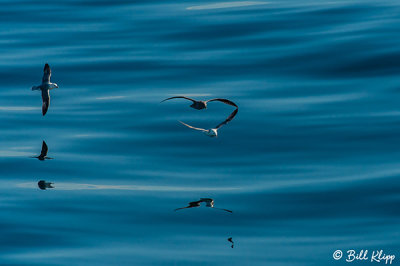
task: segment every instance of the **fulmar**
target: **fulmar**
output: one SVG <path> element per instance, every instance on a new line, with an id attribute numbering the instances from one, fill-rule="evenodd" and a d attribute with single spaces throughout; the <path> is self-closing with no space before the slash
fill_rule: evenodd
<path id="1" fill-rule="evenodd" d="M 52 83 L 50 82 L 51 72 L 50 66 L 46 63 L 44 67 L 44 72 L 41 85 L 35 86 L 32 87 L 32 91 L 35 90 L 41 90 L 42 94 L 42 102 L 43 100 L 42 108 L 42 112 L 43 116 L 46 114 L 50 104 L 50 99 L 49 90 L 56 88 L 58 88 L 58 86 L 56 83 Z"/>
<path id="2" fill-rule="evenodd" d="M 182 98 L 183 99 L 189 100 L 193 102 L 190 106 L 191 107 L 198 110 L 205 109 L 207 108 L 207 103 L 210 102 L 215 101 L 219 101 L 232 106 L 237 107 L 237 105 L 233 102 L 227 99 L 217 98 L 212 99 L 205 101 L 198 101 L 185 96 L 175 96 L 163 100 L 162 102 L 172 99 Z"/>
<path id="3" fill-rule="evenodd" d="M 238 109 L 235 109 L 229 116 L 228 118 L 214 128 L 209 129 L 197 128 L 187 124 L 181 121 L 178 121 L 181 123 L 187 127 L 188 127 L 195 130 L 201 131 L 208 136 L 213 137 L 217 137 L 218 135 L 218 129 L 232 120 L 236 115 L 238 111 Z"/>

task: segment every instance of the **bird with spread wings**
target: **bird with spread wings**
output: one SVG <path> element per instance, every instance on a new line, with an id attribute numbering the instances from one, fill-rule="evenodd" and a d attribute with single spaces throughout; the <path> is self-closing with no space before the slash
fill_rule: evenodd
<path id="1" fill-rule="evenodd" d="M 41 90 L 42 96 L 42 113 L 43 117 L 46 114 L 50 104 L 50 96 L 49 91 L 55 88 L 58 88 L 58 84 L 50 82 L 51 74 L 51 70 L 49 64 L 46 63 L 44 67 L 44 73 L 42 78 L 42 82 L 40 85 L 32 87 L 32 90 Z"/>
<path id="2" fill-rule="evenodd" d="M 238 108 L 236 108 L 226 119 L 215 127 L 213 128 L 207 129 L 194 127 L 185 123 L 181 121 L 178 121 L 187 127 L 202 132 L 208 136 L 213 137 L 217 137 L 218 135 L 218 131 L 221 127 L 225 125 L 229 122 L 232 121 L 238 112 Z"/>
<path id="3" fill-rule="evenodd" d="M 175 96 L 163 100 L 162 102 L 173 99 L 177 99 L 180 98 L 192 101 L 193 103 L 189 106 L 191 107 L 198 110 L 205 109 L 207 108 L 207 103 L 215 101 L 217 101 L 233 106 L 237 108 L 237 105 L 233 102 L 227 99 L 217 98 L 212 99 L 205 101 L 201 101 L 195 100 L 191 98 L 184 96 Z"/>

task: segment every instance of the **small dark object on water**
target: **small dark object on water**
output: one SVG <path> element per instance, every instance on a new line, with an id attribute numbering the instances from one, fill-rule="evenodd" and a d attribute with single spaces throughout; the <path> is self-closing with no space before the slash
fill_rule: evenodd
<path id="1" fill-rule="evenodd" d="M 38 183 L 38 187 L 43 190 L 46 190 L 48 188 L 54 188 L 53 184 L 55 184 L 51 182 L 47 182 L 43 180 L 40 180 Z"/>
<path id="2" fill-rule="evenodd" d="M 232 237 L 229 237 L 227 240 L 232 243 L 231 248 L 234 248 L 234 243 L 232 239 Z"/>

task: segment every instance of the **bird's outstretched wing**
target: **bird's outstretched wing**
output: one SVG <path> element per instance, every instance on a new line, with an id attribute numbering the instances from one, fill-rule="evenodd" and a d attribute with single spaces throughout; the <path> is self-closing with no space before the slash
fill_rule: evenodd
<path id="1" fill-rule="evenodd" d="M 188 127 L 192 129 L 193 129 L 205 132 L 209 130 L 207 130 L 202 128 L 197 128 L 189 125 L 181 121 L 179 121 L 179 122 Z"/>
<path id="2" fill-rule="evenodd" d="M 231 213 L 233 213 L 233 211 L 227 209 L 212 207 L 215 209 L 221 210 Z"/>
<path id="3" fill-rule="evenodd" d="M 216 129 L 218 129 L 229 122 L 233 120 L 233 119 L 236 115 L 238 112 L 238 108 L 236 108 L 228 117 L 227 119 L 218 125 L 217 124 Z"/>
<path id="4" fill-rule="evenodd" d="M 200 206 L 200 202 L 202 201 L 193 201 L 195 202 L 190 202 L 188 206 L 180 208 L 175 209 L 174 211 L 175 211 L 188 208 L 198 207 Z"/>
<path id="5" fill-rule="evenodd" d="M 175 96 L 173 97 L 172 97 L 165 99 L 162 101 L 161 102 L 161 103 L 168 100 L 172 99 L 181 98 L 189 100 L 193 102 L 197 102 L 196 101 L 190 98 L 183 96 Z"/>
<path id="6" fill-rule="evenodd" d="M 235 107 L 238 108 L 238 106 L 233 102 L 227 99 L 217 98 L 209 100 L 206 101 L 206 102 L 219 101 L 224 103 Z"/>
<path id="7" fill-rule="evenodd" d="M 190 208 L 191 208 L 194 206 L 185 206 L 187 207 L 178 208 L 173 211 L 176 211 L 183 209 Z"/>
<path id="8" fill-rule="evenodd" d="M 50 104 L 50 99 L 49 90 L 43 89 L 42 90 L 42 102 L 43 100 L 42 108 L 42 112 L 43 116 L 46 114 Z"/>
<path id="9" fill-rule="evenodd" d="M 48 83 L 50 82 L 51 72 L 50 66 L 46 63 L 44 67 L 44 75 L 43 73 L 42 83 Z"/>
<path id="10" fill-rule="evenodd" d="M 44 157 L 47 156 L 48 151 L 48 147 L 45 141 L 43 141 L 42 146 L 41 152 L 40 156 Z"/>

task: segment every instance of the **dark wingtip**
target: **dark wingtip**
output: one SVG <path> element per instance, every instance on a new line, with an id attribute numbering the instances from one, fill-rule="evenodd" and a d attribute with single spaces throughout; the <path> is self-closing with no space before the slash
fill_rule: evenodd
<path id="1" fill-rule="evenodd" d="M 172 98 L 172 97 L 168 98 L 167 98 L 159 102 L 161 103 L 168 100 Z"/>
<path id="2" fill-rule="evenodd" d="M 43 104 L 42 109 L 42 115 L 45 116 L 47 112 L 48 108 L 49 107 L 46 108 Z"/>
<path id="3" fill-rule="evenodd" d="M 173 98 L 175 97 L 169 97 L 171 98 L 167 98 L 161 101 L 160 103 L 164 102 Z"/>

